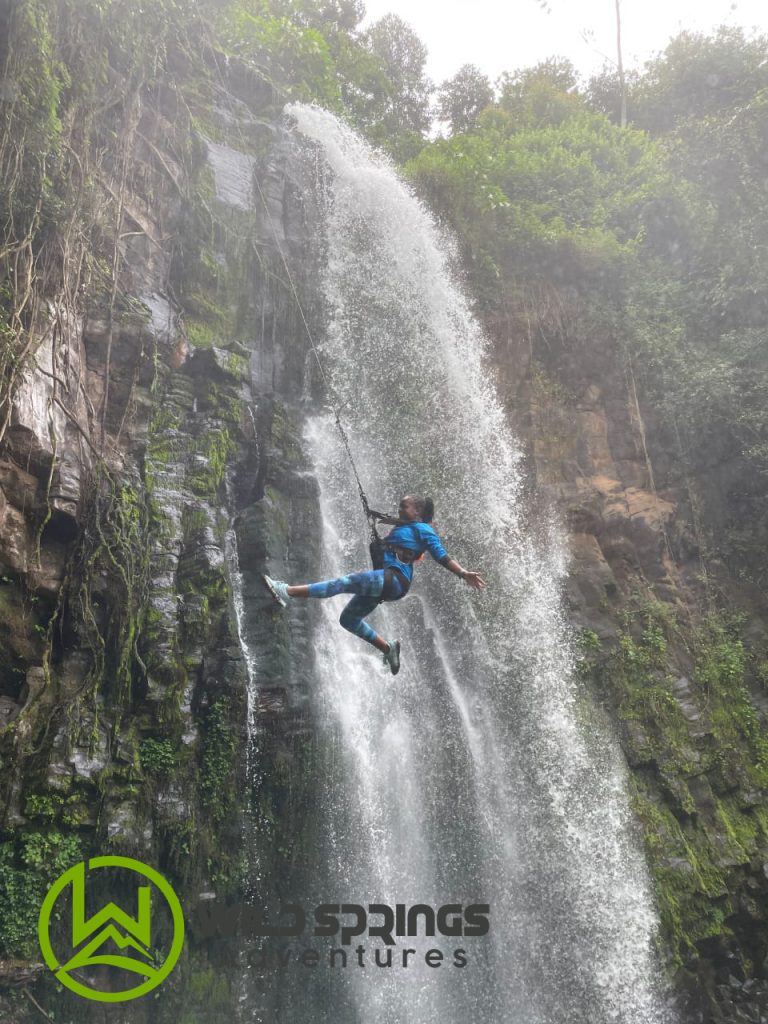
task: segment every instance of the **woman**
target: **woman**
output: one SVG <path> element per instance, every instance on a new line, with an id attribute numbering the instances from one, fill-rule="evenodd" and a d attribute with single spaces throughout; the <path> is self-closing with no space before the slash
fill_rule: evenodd
<path id="1" fill-rule="evenodd" d="M 292 598 L 328 598 L 344 592 L 354 595 L 341 614 L 340 622 L 343 627 L 369 643 L 383 653 L 383 659 L 394 676 L 399 672 L 400 641 L 396 639 L 387 641 L 378 635 L 364 620 L 381 602 L 399 600 L 408 592 L 413 574 L 413 563 L 428 551 L 436 561 L 467 582 L 472 589 L 480 590 L 486 585 L 479 573 L 463 569 L 455 560 L 449 557 L 431 523 L 435 506 L 430 498 L 404 496 L 399 503 L 399 522 L 384 540 L 383 568 L 360 572 L 327 581 L 303 585 L 292 585 L 264 576 L 265 582 L 279 604 L 283 606 Z"/>

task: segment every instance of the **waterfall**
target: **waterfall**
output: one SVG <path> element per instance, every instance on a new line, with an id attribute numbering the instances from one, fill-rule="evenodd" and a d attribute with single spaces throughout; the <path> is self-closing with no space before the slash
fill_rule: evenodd
<path id="1" fill-rule="evenodd" d="M 527 524 L 522 495 L 522 457 L 487 368 L 485 340 L 453 275 L 454 253 L 428 213 L 386 162 L 330 113 L 297 104 L 288 109 L 307 168 L 313 168 L 322 215 L 324 332 L 317 341 L 372 507 L 394 509 L 401 494 L 429 494 L 436 500 L 435 525 L 450 555 L 484 575 L 488 587 L 478 594 L 427 557 L 406 600 L 379 607 L 369 620 L 382 635 L 402 640 L 402 670 L 392 678 L 377 652 L 340 628 L 338 618 L 346 598 L 312 602 L 316 661 L 314 712 L 323 771 L 318 771 L 314 894 L 319 902 L 490 905 L 490 932 L 482 937 L 398 938 L 391 968 L 375 966 L 372 951 L 383 943 L 362 937 L 367 965 L 331 968 L 322 962 L 286 1001 L 293 1019 L 307 1024 L 329 1020 L 399 1024 L 482 1021 L 486 1024 L 668 1024 L 652 943 L 656 922 L 649 878 L 628 804 L 626 767 L 609 725 L 579 686 L 572 640 L 560 602 L 567 562 L 564 537 L 556 520 Z M 331 416 L 321 411 L 309 420 L 305 437 L 320 486 L 323 529 L 322 579 L 367 567 L 366 532 L 356 487 Z M 439 967 L 426 964 L 423 953 L 432 947 L 445 953 Z M 406 969 L 399 960 L 404 945 L 418 950 Z M 467 966 L 453 966 L 455 948 L 466 950 Z"/>

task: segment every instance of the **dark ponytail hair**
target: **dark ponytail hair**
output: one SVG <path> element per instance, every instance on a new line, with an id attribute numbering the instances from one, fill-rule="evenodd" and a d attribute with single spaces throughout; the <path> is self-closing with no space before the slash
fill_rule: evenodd
<path id="1" fill-rule="evenodd" d="M 419 509 L 421 521 L 428 523 L 432 522 L 434 514 L 434 504 L 433 499 L 429 497 L 416 499 L 417 508 Z"/>

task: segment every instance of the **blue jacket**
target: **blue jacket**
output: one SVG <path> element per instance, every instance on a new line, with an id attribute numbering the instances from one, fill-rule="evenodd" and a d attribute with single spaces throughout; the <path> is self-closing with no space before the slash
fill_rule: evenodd
<path id="1" fill-rule="evenodd" d="M 443 546 L 437 533 L 431 525 L 420 521 L 416 521 L 408 524 L 395 527 L 384 539 L 387 545 L 391 545 L 414 552 L 419 555 L 427 550 L 432 557 L 442 565 L 446 565 L 450 558 Z M 399 561 L 391 550 L 385 548 L 384 559 L 384 566 L 394 566 L 404 574 L 410 582 L 413 576 L 413 569 L 411 565 Z"/>

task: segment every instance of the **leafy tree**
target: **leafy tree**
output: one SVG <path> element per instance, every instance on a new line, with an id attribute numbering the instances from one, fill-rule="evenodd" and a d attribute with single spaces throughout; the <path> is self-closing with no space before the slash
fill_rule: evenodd
<path id="1" fill-rule="evenodd" d="M 369 135 L 375 142 L 401 158 L 418 150 L 431 123 L 429 100 L 434 86 L 424 74 L 428 50 L 409 26 L 398 15 L 388 14 L 373 24 L 360 38 L 363 45 L 378 61 L 384 77 L 372 79 L 374 90 L 360 118 Z"/>
<path id="2" fill-rule="evenodd" d="M 215 18 L 216 36 L 231 51 L 260 65 L 286 94 L 295 99 L 318 102 L 347 117 L 350 122 L 377 145 L 402 160 L 418 152 L 430 123 L 429 100 L 432 87 L 424 74 L 427 50 L 405 22 L 390 14 L 360 33 L 358 26 L 364 12 L 361 0 L 228 0 Z"/>
<path id="3" fill-rule="evenodd" d="M 567 120 L 583 103 L 583 98 L 577 94 L 578 78 L 573 64 L 566 59 L 556 57 L 544 61 L 533 67 L 503 74 L 499 81 L 500 94 L 499 109 L 511 116 L 513 122 L 521 127 L 530 127 L 538 125 L 555 125 Z"/>
<path id="4" fill-rule="evenodd" d="M 438 118 L 449 123 L 450 133 L 454 135 L 470 131 L 476 127 L 479 114 L 493 102 L 494 95 L 490 80 L 474 65 L 466 64 L 451 78 L 443 82 L 439 89 L 436 110 Z"/>
<path id="5" fill-rule="evenodd" d="M 768 89 L 768 39 L 764 36 L 747 37 L 743 29 L 722 27 L 712 37 L 697 33 L 683 32 L 671 42 L 661 56 L 650 62 L 635 95 L 635 120 L 638 125 L 656 133 L 670 132 L 678 124 L 693 118 L 700 119 L 735 110 L 747 104 L 762 90 Z"/>
<path id="6" fill-rule="evenodd" d="M 340 32 L 352 32 L 358 25 L 364 16 L 365 12 L 362 0 L 270 0 L 269 9 L 274 17 L 286 17 L 300 25 L 318 30 L 326 36 L 330 36 Z"/>
<path id="7" fill-rule="evenodd" d="M 589 80 L 587 88 L 587 100 L 590 108 L 598 112 L 606 114 L 616 124 L 621 124 L 621 83 L 617 68 L 612 64 L 606 64 L 599 73 Z M 641 78 L 640 72 L 629 70 L 624 70 L 624 78 L 627 100 L 628 119 L 631 124 L 634 117 L 634 101 Z"/>
<path id="8" fill-rule="evenodd" d="M 522 126 L 497 108 L 483 115 L 477 132 L 429 144 L 407 168 L 418 189 L 465 242 L 475 286 L 484 304 L 492 307 L 500 298 L 500 284 L 546 278 L 590 294 L 596 307 L 602 294 L 608 304 L 617 302 L 634 270 L 640 247 L 665 253 L 667 216 L 685 222 L 685 199 L 660 165 L 659 150 L 640 132 L 616 129 L 604 116 L 589 113 L 576 102 L 565 120 L 560 109 L 556 124 Z M 521 110 L 529 99 L 520 92 Z"/>
<path id="9" fill-rule="evenodd" d="M 688 266 L 687 313 L 691 332 L 702 343 L 710 344 L 724 333 L 761 326 L 768 316 L 768 197 L 765 187 L 765 140 L 768 129 L 768 38 L 747 38 L 741 29 L 721 29 L 710 37 L 685 32 L 671 42 L 664 54 L 649 64 L 647 72 L 635 89 L 638 121 L 654 133 L 664 135 L 667 164 L 680 179 L 689 182 L 696 197 L 699 231 L 684 255 Z"/>

